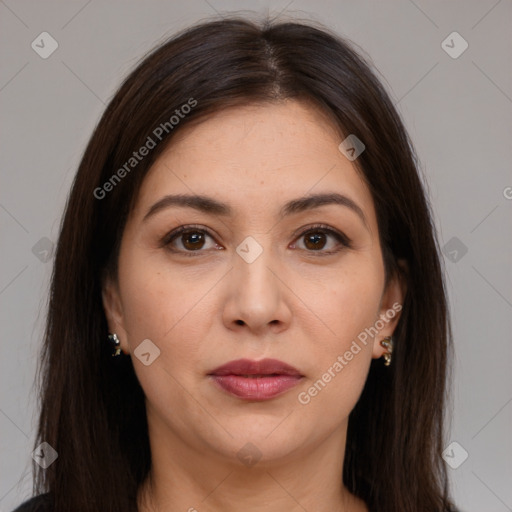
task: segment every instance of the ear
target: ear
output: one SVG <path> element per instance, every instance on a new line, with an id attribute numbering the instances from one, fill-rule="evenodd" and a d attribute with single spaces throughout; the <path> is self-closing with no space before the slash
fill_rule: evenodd
<path id="1" fill-rule="evenodd" d="M 117 282 L 110 277 L 103 278 L 102 295 L 102 300 L 108 326 L 109 333 L 116 333 L 120 341 L 122 353 L 129 354 L 127 339 L 127 331 L 126 331 L 123 311 L 119 288 Z"/>
<path id="2" fill-rule="evenodd" d="M 398 322 L 400 318 L 404 300 L 407 292 L 407 279 L 408 267 L 405 260 L 398 260 L 398 270 L 391 276 L 382 296 L 379 312 L 380 321 L 379 325 L 385 324 L 374 337 L 373 346 L 372 357 L 377 359 L 383 356 L 387 352 L 386 348 L 381 346 L 380 342 L 387 336 L 392 336 Z"/>

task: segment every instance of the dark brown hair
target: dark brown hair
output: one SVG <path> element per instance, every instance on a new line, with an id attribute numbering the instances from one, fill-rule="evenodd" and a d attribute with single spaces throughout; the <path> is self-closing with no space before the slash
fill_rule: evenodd
<path id="1" fill-rule="evenodd" d="M 127 216 L 133 205 L 144 176 L 176 132 L 228 107 L 293 99 L 309 102 L 328 116 L 344 135 L 355 134 L 367 147 L 354 163 L 371 191 L 376 210 L 387 278 L 402 269 L 397 263 L 404 259 L 408 269 L 404 276 L 408 289 L 395 333 L 393 362 L 389 369 L 374 359 L 364 390 L 349 420 L 343 479 L 349 490 L 364 500 L 372 511 L 441 512 L 451 511 L 445 467 L 442 458 L 446 379 L 451 345 L 451 333 L 438 243 L 416 156 L 399 115 L 368 62 L 356 52 L 352 43 L 309 23 L 266 21 L 258 23 L 235 17 L 202 23 L 186 30 L 157 47 L 132 71 L 109 103 L 86 148 L 68 198 L 55 257 L 48 318 L 40 364 L 41 408 L 36 446 L 44 440 L 58 451 L 58 460 L 45 471 L 34 464 L 34 493 L 51 492 L 55 512 L 136 511 L 137 490 L 148 474 L 151 464 L 144 396 L 129 357 L 113 360 L 107 340 L 108 330 L 101 299 L 102 279 L 106 271 L 115 277 L 119 246 Z M 127 170 L 126 163 L 160 126 L 168 127 L 149 154 Z M 169 120 L 185 103 L 192 107 L 175 123 Z"/>

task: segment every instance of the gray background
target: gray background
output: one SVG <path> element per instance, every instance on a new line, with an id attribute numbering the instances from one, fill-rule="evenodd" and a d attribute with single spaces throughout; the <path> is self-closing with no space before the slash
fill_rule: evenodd
<path id="1" fill-rule="evenodd" d="M 264 1 L 194 0 L 186 3 L 151 1 L 0 1 L 0 40 L 1 178 L 0 201 L 1 244 L 0 291 L 2 340 L 0 358 L 0 511 L 8 512 L 31 492 L 30 467 L 36 417 L 35 365 L 41 339 L 52 259 L 50 250 L 57 237 L 60 218 L 71 181 L 88 138 L 118 84 L 142 54 L 165 37 L 190 24 L 215 14 L 246 10 L 277 14 L 283 19 L 316 19 L 358 44 L 372 60 L 403 117 L 418 152 L 430 193 L 445 260 L 456 350 L 453 401 L 454 410 L 448 438 L 460 444 L 447 451 L 451 463 L 460 464 L 457 469 L 449 468 L 455 499 L 464 511 L 512 511 L 512 465 L 511 448 L 512 388 L 509 375 L 511 370 L 512 280 L 510 258 L 512 251 L 512 176 L 510 172 L 512 132 L 512 4 L 510 0 L 460 1 L 313 1 L 290 0 Z M 47 60 L 40 57 L 30 45 L 45 30 L 58 42 L 58 48 Z M 441 43 L 456 30 L 470 45 L 457 59 L 449 56 Z M 447 40 L 453 51 L 461 49 L 460 40 Z M 462 464 L 463 448 L 470 455 Z"/>

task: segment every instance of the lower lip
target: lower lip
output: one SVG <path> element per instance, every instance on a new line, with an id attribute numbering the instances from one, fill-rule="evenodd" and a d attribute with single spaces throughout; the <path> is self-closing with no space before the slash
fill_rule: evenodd
<path id="1" fill-rule="evenodd" d="M 242 399 L 259 401 L 271 399 L 285 392 L 295 386 L 301 380 L 302 376 L 280 375 L 253 378 L 234 375 L 228 375 L 222 376 L 216 375 L 212 375 L 213 380 L 224 390 L 229 393 Z"/>

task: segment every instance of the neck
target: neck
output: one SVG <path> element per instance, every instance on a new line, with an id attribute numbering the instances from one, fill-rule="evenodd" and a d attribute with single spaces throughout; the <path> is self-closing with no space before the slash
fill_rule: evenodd
<path id="1" fill-rule="evenodd" d="M 161 439 L 151 436 L 152 466 L 149 476 L 139 490 L 139 512 L 235 512 L 243 508 L 244 512 L 262 511 L 273 512 L 303 512 L 308 509 L 323 512 L 367 512 L 367 506 L 347 490 L 341 483 L 346 432 L 346 428 L 341 432 L 335 431 L 320 445 L 315 444 L 302 448 L 300 454 L 290 455 L 285 460 L 259 461 L 250 467 L 244 465 L 237 458 L 231 459 L 192 448 L 181 443 L 169 442 L 169 438 Z"/>

